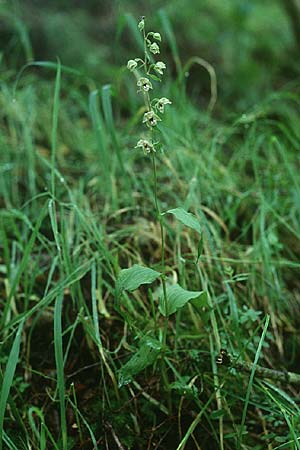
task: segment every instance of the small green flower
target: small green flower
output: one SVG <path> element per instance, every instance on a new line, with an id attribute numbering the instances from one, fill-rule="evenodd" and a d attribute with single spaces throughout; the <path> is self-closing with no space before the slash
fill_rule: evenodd
<path id="1" fill-rule="evenodd" d="M 160 113 L 164 113 L 164 109 L 165 105 L 169 104 L 173 104 L 172 103 L 168 98 L 162 97 L 164 98 L 160 98 L 155 105 L 155 106 Z"/>
<path id="2" fill-rule="evenodd" d="M 143 30 L 145 26 L 145 22 L 143 17 L 138 24 L 138 27 L 140 31 L 144 31 Z"/>
<path id="3" fill-rule="evenodd" d="M 145 113 L 143 119 L 143 123 L 145 123 L 148 125 L 146 126 L 152 127 L 156 126 L 158 121 L 161 121 L 161 119 L 155 114 L 153 110 L 152 110 Z"/>
<path id="4" fill-rule="evenodd" d="M 135 147 L 136 148 L 142 148 L 144 152 L 145 155 L 150 153 L 152 152 L 156 152 L 155 148 L 154 148 L 153 144 L 152 144 L 148 141 L 144 139 L 140 139 Z"/>
<path id="5" fill-rule="evenodd" d="M 158 73 L 162 75 L 163 75 L 163 70 L 166 69 L 166 66 L 164 62 L 158 61 L 154 66 L 154 70 Z"/>
<path id="6" fill-rule="evenodd" d="M 127 64 L 127 68 L 131 71 L 132 71 L 137 67 L 137 63 L 136 61 L 131 59 L 132 60 L 129 60 Z"/>
<path id="7" fill-rule="evenodd" d="M 150 51 L 154 54 L 159 54 L 160 52 L 160 51 L 159 47 L 157 43 L 152 43 L 149 47 Z"/>
<path id="8" fill-rule="evenodd" d="M 160 43 L 161 41 L 161 37 L 160 33 L 156 32 L 154 34 L 153 32 L 153 37 L 154 39 L 159 41 Z"/>
<path id="9" fill-rule="evenodd" d="M 151 89 L 152 89 L 152 85 L 149 79 L 144 77 L 141 77 L 137 82 L 137 87 L 139 88 L 138 92 L 142 91 L 147 92 Z"/>

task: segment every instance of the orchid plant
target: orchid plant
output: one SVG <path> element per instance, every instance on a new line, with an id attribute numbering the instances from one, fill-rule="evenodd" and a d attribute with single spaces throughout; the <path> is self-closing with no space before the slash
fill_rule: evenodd
<path id="1" fill-rule="evenodd" d="M 141 341 L 140 348 L 122 368 L 119 374 L 119 386 L 130 383 L 136 374 L 155 361 L 161 351 L 166 349 L 168 325 L 168 317 L 191 301 L 197 306 L 202 305 L 206 300 L 206 293 L 202 291 L 188 291 L 176 284 L 167 283 L 165 256 L 165 239 L 164 214 L 169 213 L 186 226 L 201 234 L 200 226 L 196 217 L 181 208 L 176 208 L 162 213 L 158 197 L 158 184 L 157 171 L 158 151 L 161 145 L 158 136 L 160 132 L 158 124 L 162 122 L 165 111 L 172 103 L 167 97 L 154 97 L 156 82 L 161 82 L 167 65 L 162 61 L 155 61 L 155 56 L 160 54 L 160 46 L 162 39 L 160 33 L 151 31 L 146 32 L 145 18 L 143 17 L 137 25 L 142 34 L 144 46 L 144 53 L 143 58 L 137 57 L 128 61 L 127 66 L 128 70 L 134 74 L 136 78 L 137 93 L 142 96 L 145 110 L 142 121 L 146 128 L 145 134 L 136 144 L 135 149 L 142 149 L 145 155 L 151 157 L 153 172 L 153 189 L 156 217 L 160 225 L 161 245 L 161 257 L 160 272 L 140 265 L 135 265 L 128 269 L 121 270 L 117 279 L 115 297 L 117 310 L 122 314 L 121 301 L 124 291 L 130 292 L 135 290 L 144 284 L 152 284 L 157 278 L 161 280 L 162 288 L 158 297 L 158 311 L 164 317 L 163 326 L 160 330 L 159 338 L 147 335 Z"/>

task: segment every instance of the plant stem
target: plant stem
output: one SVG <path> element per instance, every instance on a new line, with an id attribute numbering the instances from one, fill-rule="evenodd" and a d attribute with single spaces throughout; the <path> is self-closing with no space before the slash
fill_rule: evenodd
<path id="1" fill-rule="evenodd" d="M 297 373 L 267 368 L 257 365 L 256 367 L 255 374 L 257 377 L 270 379 L 274 381 L 287 383 L 292 384 L 300 384 L 300 374 Z M 242 361 L 238 361 L 231 357 L 231 355 L 227 354 L 225 359 L 221 354 L 220 358 L 223 360 L 217 361 L 220 365 L 234 368 L 238 371 L 247 373 L 251 372 L 253 367 L 253 363 L 249 363 Z"/>
<path id="2" fill-rule="evenodd" d="M 167 294 L 165 276 L 165 242 L 164 233 L 163 222 L 158 201 L 157 190 L 157 175 L 155 153 L 152 152 L 153 175 L 154 181 L 154 195 L 155 207 L 158 221 L 160 225 L 161 239 L 161 267 L 162 275 L 161 277 L 163 290 L 164 308 L 165 314 L 162 340 L 163 346 L 166 350 L 167 335 L 168 321 L 168 311 Z M 164 357 L 162 360 L 162 377 L 167 390 L 168 388 L 169 384 Z M 169 414 L 172 410 L 172 400 L 170 395 L 170 391 L 167 391 Z M 152 144 L 153 142 L 153 130 L 152 132 Z"/>
<path id="3" fill-rule="evenodd" d="M 144 50 L 144 68 L 146 74 L 147 72 L 147 56 L 146 41 L 145 28 L 143 28 L 143 34 Z"/>
<path id="4" fill-rule="evenodd" d="M 162 284 L 163 288 L 164 306 L 165 314 L 168 318 L 168 311 L 167 294 L 165 276 L 165 240 L 163 224 L 163 220 L 161 215 L 160 208 L 158 203 L 157 188 L 157 177 L 156 162 L 155 155 L 153 152 L 152 155 L 153 175 L 154 181 L 154 198 L 156 211 L 158 220 L 160 225 L 161 241 L 161 256 Z M 167 319 L 165 325 L 163 343 L 166 344 Z"/>

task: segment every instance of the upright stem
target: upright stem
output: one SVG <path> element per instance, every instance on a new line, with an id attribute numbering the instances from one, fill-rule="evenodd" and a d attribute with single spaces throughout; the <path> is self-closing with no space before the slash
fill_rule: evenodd
<path id="1" fill-rule="evenodd" d="M 155 155 L 153 151 L 152 154 L 152 162 L 153 166 L 154 184 L 154 194 L 155 206 L 158 218 L 159 219 L 161 212 L 160 214 L 160 209 L 158 204 L 157 191 L 157 175 L 156 164 Z"/>
<path id="2" fill-rule="evenodd" d="M 157 220 L 159 221 L 161 238 L 161 270 L 162 274 L 161 276 L 163 291 L 163 303 L 165 315 L 164 320 L 164 324 L 162 332 L 162 340 L 163 348 L 166 349 L 168 322 L 168 305 L 167 298 L 166 279 L 165 256 L 165 239 L 163 221 L 158 200 L 157 185 L 157 176 L 154 135 L 154 130 L 152 124 L 146 123 L 150 129 L 151 135 L 151 152 L 153 171 L 153 175 L 154 185 L 153 183 L 154 198 Z M 146 35 L 144 25 L 143 27 L 144 53 L 144 69 L 146 76 L 149 75 L 151 64 L 151 60 L 147 53 L 147 40 L 148 34 Z M 144 98 L 146 109 L 148 113 L 152 111 L 154 113 L 149 92 L 149 85 L 148 89 L 144 89 Z M 165 358 L 162 358 L 162 377 L 167 390 L 169 385 L 166 367 Z M 170 393 L 168 389 L 168 401 L 169 411 L 171 414 L 172 408 L 172 401 Z M 149 64 L 149 72 L 148 69 L 148 62 Z"/>
<path id="3" fill-rule="evenodd" d="M 147 72 L 147 52 L 146 41 L 145 28 L 143 28 L 143 34 L 144 50 L 144 68 L 146 74 Z"/>
<path id="4" fill-rule="evenodd" d="M 154 179 L 154 198 L 156 211 L 158 220 L 160 225 L 161 241 L 161 261 L 162 279 L 163 293 L 164 303 L 164 307 L 166 318 L 168 317 L 168 310 L 167 295 L 165 275 L 166 270 L 165 269 L 165 240 L 163 224 L 163 220 L 161 215 L 160 208 L 158 203 L 157 188 L 157 176 L 156 163 L 155 154 L 152 152 L 153 175 Z M 164 344 L 166 343 L 167 320 L 165 322 L 165 326 L 163 338 Z"/>
<path id="5" fill-rule="evenodd" d="M 165 275 L 165 240 L 163 224 L 163 220 L 161 214 L 158 200 L 157 189 L 157 175 L 155 154 L 156 153 L 152 152 L 153 177 L 154 179 L 154 195 L 156 214 L 160 225 L 161 241 L 161 257 L 162 283 L 163 289 L 164 309 L 166 317 L 164 326 L 163 339 L 163 344 L 166 344 L 167 327 L 168 323 L 167 321 L 168 315 L 168 310 L 167 295 Z M 145 29 L 143 29 L 144 45 L 144 69 L 147 74 L 147 59 L 146 40 Z M 150 111 L 152 110 L 150 97 L 149 92 L 145 92 L 144 97 L 146 108 Z M 154 131 L 151 126 L 151 144 L 154 145 Z"/>
<path id="6" fill-rule="evenodd" d="M 157 177 L 156 164 L 155 153 L 152 152 L 153 175 L 154 181 L 154 198 L 157 217 L 160 225 L 161 241 L 161 266 L 162 276 L 161 276 L 163 291 L 164 310 L 165 312 L 164 323 L 162 339 L 163 347 L 166 348 L 167 337 L 168 319 L 168 311 L 167 292 L 166 288 L 165 267 L 165 240 L 164 233 L 163 222 L 158 201 L 157 190 Z M 167 390 L 169 385 L 166 367 L 165 359 L 163 357 L 162 362 L 162 377 L 165 384 Z M 167 391 L 168 401 L 168 407 L 171 414 L 172 408 L 172 401 L 170 391 Z M 152 138 L 152 145 L 153 143 L 153 130 L 151 134 Z"/>

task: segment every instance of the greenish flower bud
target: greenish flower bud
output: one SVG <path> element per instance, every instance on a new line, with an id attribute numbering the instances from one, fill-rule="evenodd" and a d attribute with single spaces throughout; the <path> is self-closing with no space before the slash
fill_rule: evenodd
<path id="1" fill-rule="evenodd" d="M 152 85 L 149 79 L 147 78 L 141 77 L 137 82 L 137 87 L 139 88 L 138 92 L 141 91 L 148 92 L 151 88 L 152 90 Z"/>
<path id="2" fill-rule="evenodd" d="M 138 27 L 140 31 L 143 31 L 145 26 L 145 23 L 143 18 L 138 24 Z"/>
<path id="3" fill-rule="evenodd" d="M 160 43 L 161 41 L 161 37 L 160 33 L 156 32 L 154 34 L 153 32 L 153 37 L 154 39 L 159 41 Z"/>
<path id="4" fill-rule="evenodd" d="M 163 75 L 163 70 L 166 69 L 166 66 L 164 62 L 158 61 L 154 66 L 154 70 L 158 73 L 162 75 Z"/>
<path id="5" fill-rule="evenodd" d="M 168 98 L 162 97 L 164 98 L 160 98 L 155 105 L 155 106 L 160 113 L 164 113 L 164 109 L 165 105 L 169 104 L 173 104 L 172 103 Z"/>
<path id="6" fill-rule="evenodd" d="M 145 123 L 148 125 L 146 126 L 152 127 L 156 126 L 158 121 L 161 121 L 161 119 L 155 114 L 153 110 L 152 110 L 145 113 L 143 119 L 143 123 Z"/>
<path id="7" fill-rule="evenodd" d="M 136 61 L 131 59 L 132 60 L 129 60 L 127 64 L 127 68 L 131 71 L 132 71 L 137 67 L 137 63 Z"/>
<path id="8" fill-rule="evenodd" d="M 159 54 L 160 52 L 159 46 L 156 43 L 152 43 L 149 48 L 152 53 L 155 54 Z"/>
<path id="9" fill-rule="evenodd" d="M 144 152 L 144 154 L 148 154 L 152 152 L 156 152 L 155 148 L 154 148 L 153 144 L 152 144 L 148 141 L 144 139 L 140 139 L 135 147 L 136 148 L 142 148 Z"/>

